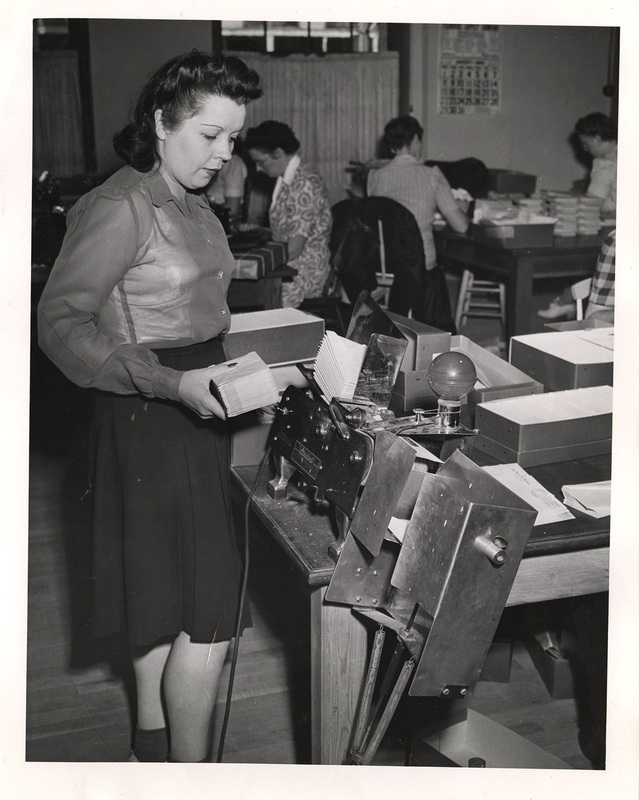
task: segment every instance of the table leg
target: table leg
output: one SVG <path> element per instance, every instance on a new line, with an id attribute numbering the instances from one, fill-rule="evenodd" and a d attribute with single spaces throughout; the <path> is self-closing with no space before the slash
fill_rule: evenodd
<path id="1" fill-rule="evenodd" d="M 324 603 L 327 586 L 312 588 L 310 597 L 311 631 L 311 706 L 312 760 L 314 764 L 345 764 L 347 760 L 353 723 L 365 676 L 367 660 L 367 632 L 363 621 L 354 614 L 350 606 Z"/>
<path id="2" fill-rule="evenodd" d="M 532 256 L 518 255 L 515 259 L 515 267 L 510 274 L 508 281 L 507 292 L 506 325 L 506 338 L 508 342 L 513 335 L 523 335 L 530 332 L 531 307 L 533 294 L 533 273 L 534 261 Z"/>

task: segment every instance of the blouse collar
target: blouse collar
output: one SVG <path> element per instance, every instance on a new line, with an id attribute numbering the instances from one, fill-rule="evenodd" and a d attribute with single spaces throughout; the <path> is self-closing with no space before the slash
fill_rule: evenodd
<path id="1" fill-rule="evenodd" d="M 170 190 L 166 181 L 158 169 L 154 168 L 153 170 L 146 174 L 146 182 L 151 200 L 154 206 L 159 207 L 172 200 L 180 207 L 183 203 L 176 198 Z M 190 209 L 192 204 L 205 208 L 209 208 L 209 204 L 203 193 L 197 193 L 186 191 L 186 206 Z"/>
<path id="2" fill-rule="evenodd" d="M 283 184 L 289 185 L 291 184 L 300 165 L 301 159 L 299 155 L 295 154 L 291 158 L 286 167 L 283 175 L 278 177 L 273 192 L 271 206 L 272 207 L 275 203 Z"/>
<path id="3" fill-rule="evenodd" d="M 420 163 L 413 155 L 407 153 L 405 154 L 398 154 L 391 160 L 397 163 L 413 164 Z"/>

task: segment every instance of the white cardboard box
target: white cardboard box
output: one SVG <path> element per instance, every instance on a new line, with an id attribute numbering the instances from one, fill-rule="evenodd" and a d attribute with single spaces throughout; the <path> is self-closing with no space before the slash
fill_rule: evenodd
<path id="1" fill-rule="evenodd" d="M 586 330 L 573 330 L 553 331 L 512 337 L 510 344 L 510 362 L 544 385 L 547 391 L 575 389 L 606 384 L 612 386 L 614 352 L 612 348 L 614 340 L 614 327 L 599 327 Z"/>
<path id="2" fill-rule="evenodd" d="M 568 764 L 513 731 L 483 715 L 470 709 L 465 709 L 423 730 L 415 736 L 411 747 L 410 766 L 454 766 L 467 767 L 469 759 L 478 757 L 484 759 L 487 768 L 570 769 Z"/>

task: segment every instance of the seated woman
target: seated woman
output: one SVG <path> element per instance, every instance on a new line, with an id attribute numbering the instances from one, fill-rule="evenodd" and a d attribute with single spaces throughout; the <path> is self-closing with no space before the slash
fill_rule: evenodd
<path id="1" fill-rule="evenodd" d="M 423 129 L 417 120 L 409 116 L 402 116 L 392 120 L 385 126 L 384 139 L 394 156 L 390 162 L 370 172 L 367 179 L 367 192 L 369 196 L 388 197 L 404 205 L 414 216 L 422 235 L 424 245 L 426 270 L 436 267 L 436 254 L 432 228 L 435 213 L 437 209 L 456 232 L 465 233 L 469 225 L 469 220 L 459 207 L 452 193 L 450 185 L 438 167 L 427 167 L 420 161 L 422 145 Z"/>
<path id="2" fill-rule="evenodd" d="M 586 195 L 603 199 L 600 213 L 602 218 L 607 219 L 616 217 L 617 173 L 617 130 L 613 121 L 603 113 L 595 112 L 577 120 L 575 131 L 584 150 L 593 157 L 589 183 Z M 538 316 L 544 319 L 557 319 L 563 317 L 574 319 L 576 310 L 570 287 L 567 287 L 562 294 L 551 301 L 547 308 L 538 311 Z"/>
<path id="3" fill-rule="evenodd" d="M 280 122 L 270 120 L 248 130 L 245 141 L 245 148 L 258 170 L 271 177 L 277 178 L 269 211 L 269 223 L 274 240 L 288 243 L 289 265 L 299 272 L 291 282 L 285 282 L 282 287 L 282 307 L 298 307 L 305 299 L 321 295 L 329 274 L 329 243 L 332 219 L 328 195 L 322 178 L 305 164 L 298 154 L 300 143 L 289 126 Z"/>
<path id="4" fill-rule="evenodd" d="M 593 278 L 588 303 L 585 314 L 585 319 L 598 319 L 608 322 L 614 323 L 614 310 L 615 294 L 614 290 L 615 278 L 616 244 L 616 230 L 613 230 L 607 237 L 602 246 Z"/>

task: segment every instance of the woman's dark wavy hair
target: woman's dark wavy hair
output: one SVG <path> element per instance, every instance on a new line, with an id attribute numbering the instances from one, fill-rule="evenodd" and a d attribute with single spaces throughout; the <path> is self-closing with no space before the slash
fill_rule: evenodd
<path id="1" fill-rule="evenodd" d="M 164 123 L 170 129 L 176 129 L 185 120 L 197 113 L 206 97 L 211 95 L 229 98 L 243 105 L 262 96 L 259 75 L 236 56 L 211 55 L 195 51 L 169 59 L 154 73 L 144 86 L 132 114 L 132 121 L 114 135 L 113 144 L 115 151 L 125 162 L 141 172 L 149 172 L 158 161 L 157 140 L 154 114 L 157 109 L 162 109 Z"/>
<path id="2" fill-rule="evenodd" d="M 413 117 L 407 115 L 399 117 L 393 119 L 386 124 L 384 131 L 384 139 L 388 147 L 393 151 L 409 145 L 417 134 L 421 142 L 423 135 L 423 129 L 419 122 Z"/>
<path id="3" fill-rule="evenodd" d="M 256 127 L 248 129 L 244 142 L 245 150 L 255 149 L 269 154 L 280 148 L 288 155 L 295 153 L 300 147 L 300 143 L 289 126 L 284 123 L 272 120 L 266 120 Z"/>
<path id="4" fill-rule="evenodd" d="M 589 137 L 599 136 L 604 141 L 617 141 L 617 127 L 611 118 L 600 112 L 595 112 L 579 119 L 574 127 L 577 134 Z"/>

